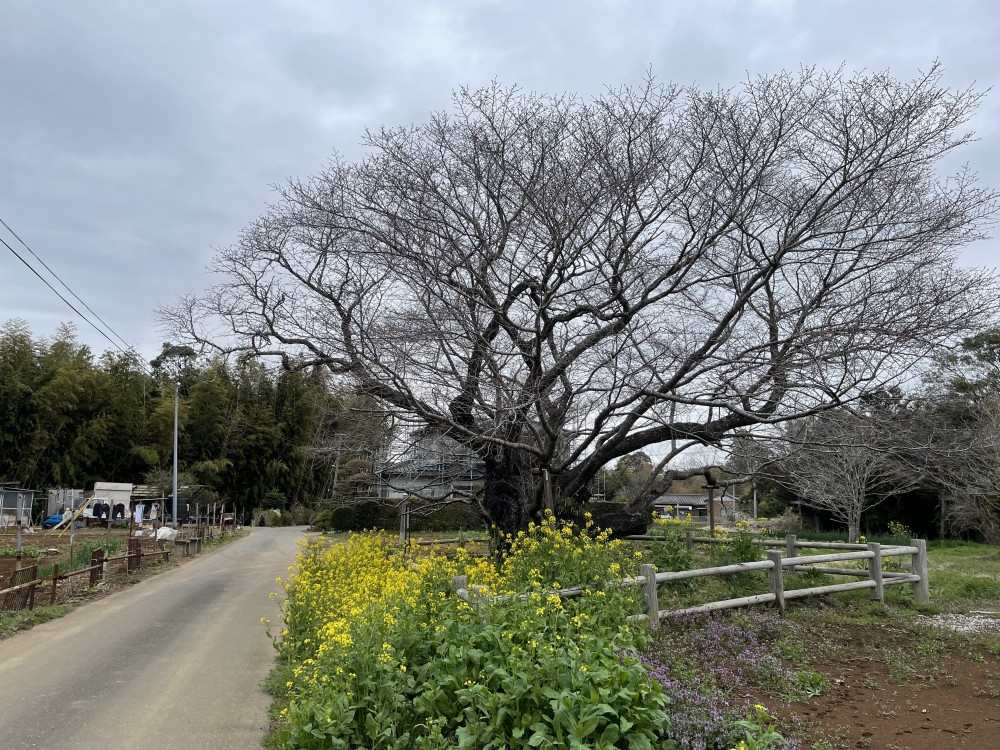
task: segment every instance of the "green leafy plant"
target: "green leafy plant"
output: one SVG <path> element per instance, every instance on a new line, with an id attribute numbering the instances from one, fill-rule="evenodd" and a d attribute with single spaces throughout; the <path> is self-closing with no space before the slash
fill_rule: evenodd
<path id="1" fill-rule="evenodd" d="M 716 558 L 721 565 L 727 565 L 760 561 L 764 548 L 754 540 L 754 532 L 749 522 L 738 522 L 735 532 L 723 532 L 721 536 L 724 542 L 717 553 Z M 754 571 L 731 574 L 725 576 L 725 584 L 731 595 L 738 595 L 754 589 L 763 584 L 764 580 L 764 574 Z"/>
<path id="2" fill-rule="evenodd" d="M 655 566 L 658 572 L 668 572 L 688 570 L 694 568 L 694 556 L 692 551 L 688 550 L 685 536 L 682 530 L 666 527 L 655 531 L 657 536 L 663 535 L 664 539 L 651 543 L 650 560 Z M 666 584 L 666 588 L 677 591 L 692 591 L 698 588 L 698 579 L 687 579 Z"/>
<path id="3" fill-rule="evenodd" d="M 785 744 L 783 736 L 775 730 L 775 718 L 771 716 L 763 705 L 757 704 L 749 711 L 746 719 L 735 722 L 734 726 L 742 728 L 744 732 L 744 736 L 732 750 L 767 750 L 773 747 L 778 747 Z"/>
<path id="4" fill-rule="evenodd" d="M 637 655 L 647 636 L 627 620 L 637 609 L 638 590 L 603 584 L 634 573 L 636 560 L 629 544 L 550 521 L 508 541 L 510 551 L 499 568 L 461 552 L 453 559 L 433 555 L 415 558 L 392 545 L 384 535 L 353 535 L 346 544 L 305 548 L 286 587 L 285 625 L 276 644 L 288 677 L 279 693 L 283 706 L 272 747 L 290 749 L 369 747 L 374 748 L 634 748 L 662 747 L 661 736 L 670 727 L 661 686 L 651 679 Z M 547 589 L 591 583 L 580 597 L 560 598 Z M 470 593 L 468 601 L 455 594 L 451 582 L 454 575 L 466 575 Z"/>
<path id="5" fill-rule="evenodd" d="M 73 563 L 72 565 L 73 569 L 89 566 L 91 563 L 91 558 L 92 554 L 95 550 L 103 548 L 106 556 L 111 556 L 119 554 L 123 548 L 122 539 L 118 537 L 112 537 L 109 539 L 92 539 L 81 541 L 74 545 Z"/>
<path id="6" fill-rule="evenodd" d="M 805 700 L 822 694 L 829 690 L 830 684 L 828 679 L 822 674 L 814 670 L 803 670 L 795 672 L 791 686 L 781 697 L 788 702 L 794 702 L 798 700 Z"/>
<path id="7" fill-rule="evenodd" d="M 38 546 L 28 545 L 22 545 L 21 550 L 22 557 L 38 557 L 40 553 Z M 0 547 L 0 556 L 16 556 L 18 552 L 16 546 L 9 547 Z"/>

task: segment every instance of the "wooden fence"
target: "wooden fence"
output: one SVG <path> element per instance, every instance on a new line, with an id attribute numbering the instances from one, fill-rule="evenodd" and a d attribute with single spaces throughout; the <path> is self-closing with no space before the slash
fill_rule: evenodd
<path id="1" fill-rule="evenodd" d="M 128 553 L 107 558 L 102 547 L 93 551 L 90 565 L 65 572 L 60 572 L 58 563 L 54 565 L 52 577 L 37 578 L 37 565 L 27 567 L 15 572 L 11 579 L 9 587 L 0 590 L 0 612 L 28 609 L 32 610 L 36 605 L 36 591 L 45 585 L 49 593 L 48 604 L 54 604 L 56 600 L 58 583 L 68 581 L 72 578 L 88 574 L 90 587 L 94 587 L 109 572 L 111 563 L 124 562 L 126 572 L 131 573 L 142 569 L 144 559 L 162 557 L 168 562 L 171 553 L 171 549 L 143 549 L 136 538 L 131 538 Z"/>
<path id="2" fill-rule="evenodd" d="M 661 619 L 669 616 L 702 613 L 757 604 L 773 603 L 784 614 L 786 601 L 790 599 L 855 590 L 869 589 L 871 601 L 884 602 L 885 586 L 911 584 L 916 603 L 927 603 L 929 599 L 927 568 L 926 540 L 912 538 L 909 545 L 898 545 L 798 542 L 793 534 L 783 541 L 763 540 L 757 544 L 783 547 L 792 554 L 783 557 L 781 550 L 768 550 L 766 560 L 672 572 L 656 572 L 654 565 L 641 564 L 639 576 L 617 582 L 623 587 L 642 586 L 647 613 L 635 615 L 635 619 L 649 621 L 649 628 L 657 628 Z M 658 585 L 682 580 L 742 573 L 751 571 L 768 571 L 768 589 L 767 593 L 710 602 L 693 607 L 670 610 L 659 610 Z M 858 577 L 865 580 L 796 589 L 785 589 L 783 571 L 800 572 L 810 568 L 824 574 Z M 453 578 L 453 586 L 459 597 L 476 602 L 484 600 L 485 590 L 480 586 L 469 587 L 465 575 Z M 909 572 L 883 571 L 882 559 L 907 555 L 910 559 Z M 574 597 L 595 586 L 582 586 L 538 593 L 546 596 Z M 857 561 L 868 561 L 865 569 L 828 567 L 829 563 Z M 798 549 L 836 549 L 844 551 L 827 554 L 799 556 Z M 689 536 L 689 542 L 718 543 L 722 540 Z M 657 541 L 664 537 L 643 536 L 630 539 Z M 525 601 L 531 594 L 524 594 L 519 597 Z"/>

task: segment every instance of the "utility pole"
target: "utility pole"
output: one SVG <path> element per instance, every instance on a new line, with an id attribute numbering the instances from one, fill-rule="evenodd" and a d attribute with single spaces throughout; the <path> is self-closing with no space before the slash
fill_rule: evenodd
<path id="1" fill-rule="evenodd" d="M 179 382 L 175 382 L 174 424 L 173 439 L 173 464 L 172 481 L 173 485 L 172 506 L 172 527 L 177 530 L 178 526 L 178 450 L 178 425 L 179 403 Z"/>
<path id="2" fill-rule="evenodd" d="M 311 449 L 314 454 L 324 456 L 333 453 L 335 457 L 334 473 L 332 487 L 329 483 L 329 472 L 327 475 L 327 483 L 323 490 L 323 500 L 326 500 L 328 495 L 331 499 L 335 496 L 336 490 L 336 486 L 339 481 L 339 466 L 342 452 L 346 447 L 346 440 L 347 435 L 344 433 L 335 433 L 328 445 Z"/>
<path id="3" fill-rule="evenodd" d="M 715 521 L 714 492 L 717 486 L 714 481 L 710 479 L 702 488 L 708 490 L 708 504 L 710 533 L 710 538 L 714 538 Z"/>

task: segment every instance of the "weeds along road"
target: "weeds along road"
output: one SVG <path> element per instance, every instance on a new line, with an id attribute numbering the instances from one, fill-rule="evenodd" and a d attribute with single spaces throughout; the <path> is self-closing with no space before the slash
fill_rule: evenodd
<path id="1" fill-rule="evenodd" d="M 277 625 L 280 597 L 269 598 L 270 592 L 282 590 L 274 579 L 286 576 L 303 533 L 301 528 L 255 528 L 251 535 L 130 588 L 84 606 L 62 617 L 0 642 L 0 747 L 5 750 L 126 748 L 140 750 L 258 749 L 266 727 L 269 699 L 259 685 L 272 667 L 274 651 L 259 618 L 268 617 Z"/>

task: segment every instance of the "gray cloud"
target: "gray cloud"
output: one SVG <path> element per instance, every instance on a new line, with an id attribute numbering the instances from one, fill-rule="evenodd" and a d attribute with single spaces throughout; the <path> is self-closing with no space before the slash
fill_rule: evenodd
<path id="1" fill-rule="evenodd" d="M 140 3 L 85 0 L 55 6 L 31 0 L 7 0 L 0 25 L 0 215 L 106 319 L 148 356 L 159 349 L 152 308 L 212 282 L 204 270 L 214 247 L 234 241 L 241 228 L 266 208 L 272 183 L 318 171 L 335 150 L 357 159 L 365 127 L 414 123 L 447 106 L 454 88 L 499 82 L 551 93 L 570 91 L 590 97 L 608 85 L 637 84 L 650 68 L 660 79 L 711 87 L 737 85 L 744 77 L 805 65 L 881 69 L 909 78 L 941 57 L 949 86 L 992 86 L 1000 69 L 1000 13 L 987 0 L 948 3 L 856 0 L 820 3 L 790 0 L 561 1 L 327 2 L 320 0 L 272 0 L 268 2 L 149 0 Z M 25 317 L 40 336 L 73 315 L 5 250 L 0 269 L 1 317 Z M 1000 97 L 990 96 L 973 124 L 981 139 L 948 165 L 953 169 L 968 161 L 990 185 L 1000 185 Z M 967 263 L 996 266 L 1000 257 L 995 241 L 966 250 Z M 102 350 L 107 343 L 80 323 L 81 339 Z"/>

